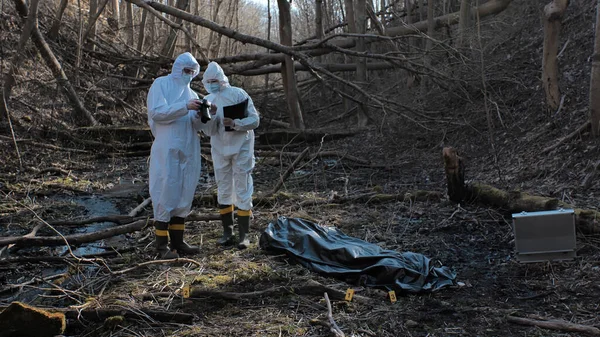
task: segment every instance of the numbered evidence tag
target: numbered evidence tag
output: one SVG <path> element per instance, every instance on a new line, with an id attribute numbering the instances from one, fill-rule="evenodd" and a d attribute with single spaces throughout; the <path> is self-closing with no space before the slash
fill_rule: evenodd
<path id="1" fill-rule="evenodd" d="M 395 291 L 392 291 L 394 290 L 388 292 L 391 303 L 395 303 L 397 300 L 396 296 Z"/>
<path id="2" fill-rule="evenodd" d="M 189 298 L 190 296 L 190 287 L 187 283 L 183 288 L 182 290 L 182 294 L 183 298 Z"/>
<path id="3" fill-rule="evenodd" d="M 353 297 L 355 292 L 353 288 L 348 288 L 345 295 L 345 300 L 347 301 L 351 301 Z"/>

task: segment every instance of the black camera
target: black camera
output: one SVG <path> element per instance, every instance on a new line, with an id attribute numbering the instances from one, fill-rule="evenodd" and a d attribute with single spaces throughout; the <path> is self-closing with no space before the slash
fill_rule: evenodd
<path id="1" fill-rule="evenodd" d="M 212 119 L 212 117 L 210 113 L 211 104 L 206 99 L 202 99 L 201 101 L 200 99 L 200 105 L 197 111 L 202 123 L 206 123 Z"/>

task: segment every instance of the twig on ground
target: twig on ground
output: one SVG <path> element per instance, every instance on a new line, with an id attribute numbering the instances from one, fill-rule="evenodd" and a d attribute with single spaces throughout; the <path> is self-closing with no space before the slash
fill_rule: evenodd
<path id="1" fill-rule="evenodd" d="M 330 330 L 332 334 L 336 337 L 345 337 L 345 335 L 339 327 L 333 318 L 332 308 L 327 292 L 325 292 L 324 295 L 326 301 L 328 312 L 328 319 L 330 326 Z"/>
<path id="2" fill-rule="evenodd" d="M 134 217 L 145 207 L 151 203 L 151 199 L 150 197 L 146 199 L 139 205 L 131 211 L 129 212 L 128 216 L 133 217 Z"/>
<path id="3" fill-rule="evenodd" d="M 287 169 L 281 177 L 278 182 L 272 190 L 272 191 L 268 193 L 263 197 L 269 197 L 273 195 L 283 186 L 284 182 L 294 171 L 296 167 L 308 153 L 309 149 L 308 147 L 302 151 L 294 161 Z"/>
<path id="4" fill-rule="evenodd" d="M 591 122 L 588 120 L 581 126 L 579 128 L 568 135 L 560 139 L 554 144 L 542 150 L 541 154 L 544 154 L 553 150 L 565 143 L 567 141 L 572 139 L 576 137 L 585 131 L 590 127 L 591 127 Z"/>
<path id="5" fill-rule="evenodd" d="M 177 259 L 163 260 L 159 260 L 149 261 L 137 264 L 129 268 L 117 271 L 112 271 L 111 274 L 116 275 L 121 275 L 129 272 L 139 268 L 157 264 L 167 264 L 186 263 L 190 263 L 199 267 L 203 266 L 200 263 L 192 259 L 184 258 L 175 258 Z"/>

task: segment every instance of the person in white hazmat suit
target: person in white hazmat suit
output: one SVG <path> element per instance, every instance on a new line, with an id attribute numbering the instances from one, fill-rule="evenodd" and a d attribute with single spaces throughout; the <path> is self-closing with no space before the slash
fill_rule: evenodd
<path id="1" fill-rule="evenodd" d="M 199 247 L 188 245 L 184 240 L 185 218 L 190 212 L 195 191 L 201 172 L 201 162 L 200 141 L 197 132 L 208 128 L 207 124 L 202 123 L 197 111 L 200 107 L 198 96 L 190 87 L 191 80 L 199 74 L 200 66 L 191 53 L 183 53 L 176 58 L 170 74 L 156 79 L 151 86 L 147 98 L 148 121 L 154 140 L 151 150 L 149 170 L 149 190 L 153 205 L 156 250 L 160 258 L 176 258 L 181 254 L 194 254 L 199 252 Z M 170 237 L 170 251 L 168 246 Z"/>
<path id="2" fill-rule="evenodd" d="M 238 231 L 238 248 L 244 249 L 249 246 L 248 234 L 252 212 L 252 205 L 253 186 L 252 171 L 255 165 L 254 148 L 254 129 L 258 127 L 260 119 L 251 98 L 243 89 L 231 86 L 221 67 L 215 62 L 210 62 L 203 75 L 202 83 L 209 94 L 205 98 L 217 107 L 217 111 L 206 132 L 211 138 L 211 151 L 216 182 L 217 181 L 219 210 L 223 228 L 223 237 L 217 242 L 221 245 L 230 245 L 234 243 L 233 233 L 234 221 L 234 206 L 237 207 Z M 238 104 L 247 100 L 247 106 L 242 118 L 233 119 L 224 117 L 224 110 L 229 106 Z"/>

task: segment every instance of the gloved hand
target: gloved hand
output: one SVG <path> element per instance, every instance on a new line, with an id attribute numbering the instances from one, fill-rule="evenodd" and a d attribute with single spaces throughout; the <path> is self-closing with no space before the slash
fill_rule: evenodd
<path id="1" fill-rule="evenodd" d="M 190 100 L 189 100 L 186 106 L 188 110 L 198 110 L 199 106 L 200 108 L 201 101 L 196 99 L 192 99 Z"/>
<path id="2" fill-rule="evenodd" d="M 202 123 L 206 123 L 212 119 L 211 114 L 208 109 L 212 109 L 213 104 L 209 102 L 205 99 L 202 99 L 198 108 L 197 109 L 197 113 L 200 118 Z"/>

